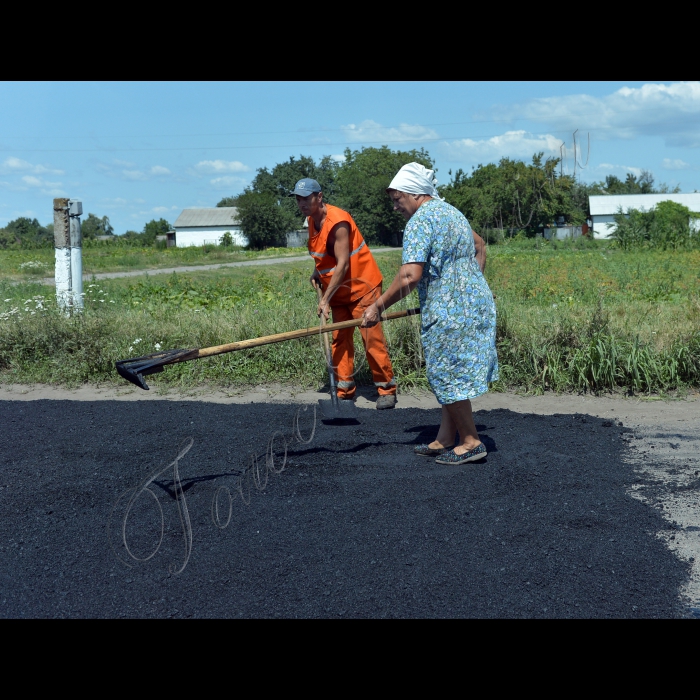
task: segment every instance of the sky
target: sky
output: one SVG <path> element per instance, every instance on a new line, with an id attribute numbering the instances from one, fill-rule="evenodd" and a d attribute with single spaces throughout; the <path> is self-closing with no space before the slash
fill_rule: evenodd
<path id="1" fill-rule="evenodd" d="M 184 208 L 215 206 L 222 197 L 239 193 L 250 183 L 258 168 L 270 167 L 293 156 L 307 155 L 317 160 L 328 154 L 342 160 L 344 149 L 386 145 L 395 150 L 427 149 L 434 161 L 439 183 L 449 183 L 449 173 L 508 157 L 530 161 L 535 151 L 563 158 L 562 169 L 586 182 L 650 170 L 658 183 L 680 186 L 682 192 L 700 191 L 700 82 L 424 82 L 419 82 L 145 83 L 0 82 L 0 227 L 20 216 L 36 218 L 43 224 L 52 223 L 52 198 L 65 197 L 82 200 L 84 215 L 108 216 L 117 234 L 130 230 L 141 231 L 148 220 L 164 218 L 172 224 Z M 577 159 L 574 163 L 574 131 Z"/>

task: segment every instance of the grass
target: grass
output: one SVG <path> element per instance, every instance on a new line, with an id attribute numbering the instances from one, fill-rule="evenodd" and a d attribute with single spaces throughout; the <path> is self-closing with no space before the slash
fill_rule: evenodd
<path id="1" fill-rule="evenodd" d="M 172 267 L 217 264 L 277 257 L 293 257 L 307 254 L 306 248 L 270 248 L 260 251 L 249 250 L 236 246 L 207 245 L 178 248 L 129 246 L 122 243 L 104 242 L 90 242 L 82 251 L 83 272 L 88 275 L 93 274 L 139 270 L 152 270 Z M 34 281 L 54 275 L 54 248 L 49 248 L 23 250 L 0 250 L 0 279 L 15 281 Z"/>
<path id="2" fill-rule="evenodd" d="M 83 270 L 85 274 L 98 274 L 104 272 L 116 272 L 143 269 L 154 269 L 180 266 L 203 265 L 250 260 L 268 257 L 283 257 L 306 254 L 306 248 L 270 248 L 263 251 L 250 251 L 234 246 L 227 247 L 214 245 L 179 248 L 131 247 L 107 243 L 103 245 L 97 244 L 83 248 Z M 54 276 L 54 248 L 43 248 L 30 250 L 0 250 L 0 278 L 16 281 L 28 281 L 33 279 Z"/>
<path id="3" fill-rule="evenodd" d="M 700 385 L 700 251 L 623 253 L 607 246 L 539 245 L 514 242 L 490 247 L 486 276 L 497 298 L 498 316 L 497 340 L 501 377 L 494 389 L 574 391 L 681 392 Z M 41 382 L 72 385 L 88 382 L 124 384 L 114 371 L 115 360 L 171 348 L 207 346 L 316 325 L 314 293 L 308 282 L 312 266 L 309 262 L 251 268 L 231 268 L 178 275 L 107 280 L 86 287 L 86 313 L 67 320 L 55 311 L 51 288 L 30 282 L 15 285 L 0 281 L 0 380 L 6 382 Z M 238 387 L 276 381 L 304 386 L 323 385 L 327 378 L 318 336 L 173 366 L 151 378 L 153 385 L 185 388 L 205 384 L 221 387 Z M 426 386 L 417 319 L 405 319 L 383 325 L 400 387 Z M 399 267 L 399 252 L 376 257 L 388 283 Z M 360 381 L 370 381 L 359 335 L 355 333 Z M 418 305 L 414 297 L 403 302 L 404 307 Z"/>

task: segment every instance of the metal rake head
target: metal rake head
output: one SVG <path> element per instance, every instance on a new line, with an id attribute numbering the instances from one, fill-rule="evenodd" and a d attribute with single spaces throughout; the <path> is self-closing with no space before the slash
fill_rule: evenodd
<path id="1" fill-rule="evenodd" d="M 145 390 L 149 390 L 149 386 L 145 383 L 144 376 L 156 373 L 162 372 L 165 365 L 197 358 L 199 349 L 176 349 L 149 355 L 119 361 L 115 363 L 117 372 L 126 380 Z"/>

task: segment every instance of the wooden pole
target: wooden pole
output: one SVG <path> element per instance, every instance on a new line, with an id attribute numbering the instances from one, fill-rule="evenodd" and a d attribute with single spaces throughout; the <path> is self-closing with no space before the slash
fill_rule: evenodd
<path id="1" fill-rule="evenodd" d="M 353 319 L 346 321 L 330 324 L 319 327 L 314 327 L 287 332 L 206 348 L 199 348 L 197 358 L 206 357 L 244 349 L 306 337 L 313 335 L 349 328 L 359 327 L 363 319 Z M 401 311 L 388 313 L 381 316 L 381 321 L 385 321 L 420 314 L 420 310 L 417 308 Z"/>

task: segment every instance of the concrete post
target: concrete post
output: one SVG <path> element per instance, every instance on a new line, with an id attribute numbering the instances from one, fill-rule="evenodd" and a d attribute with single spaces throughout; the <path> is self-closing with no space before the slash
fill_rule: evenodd
<path id="1" fill-rule="evenodd" d="M 71 250 L 70 231 L 69 200 L 65 198 L 58 198 L 53 200 L 54 218 L 55 266 L 56 295 L 59 308 L 69 315 L 72 304 Z"/>
<path id="2" fill-rule="evenodd" d="M 70 228 L 70 256 L 72 297 L 73 309 L 79 311 L 83 309 L 82 251 L 82 240 L 80 216 L 82 215 L 82 202 L 77 200 L 69 200 L 69 206 Z"/>

